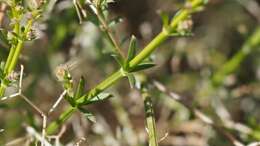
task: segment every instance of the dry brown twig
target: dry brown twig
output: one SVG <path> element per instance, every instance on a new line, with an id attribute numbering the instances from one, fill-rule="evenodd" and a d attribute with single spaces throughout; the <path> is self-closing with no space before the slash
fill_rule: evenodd
<path id="1" fill-rule="evenodd" d="M 60 142 L 60 138 L 62 137 L 66 130 L 66 126 L 64 124 L 61 128 L 60 132 L 56 135 L 47 136 L 49 140 L 54 139 L 55 141 L 55 146 L 60 146 L 61 145 Z"/>
<path id="2" fill-rule="evenodd" d="M 48 115 L 49 115 L 53 112 L 67 92 L 65 91 L 62 93 L 54 104 L 50 109 L 48 113 L 46 114 L 27 97 L 22 93 L 22 85 L 23 79 L 24 67 L 25 66 L 21 65 L 19 81 L 18 86 L 18 92 L 15 93 L 8 96 L 6 96 L 1 99 L 2 101 L 16 97 L 20 97 L 25 101 L 34 109 L 39 113 L 42 118 L 42 129 L 41 138 L 39 138 L 35 130 L 31 127 L 27 127 L 27 131 L 34 135 L 36 139 L 40 139 L 41 143 L 41 146 L 45 146 L 47 142 L 47 146 L 48 144 L 48 143 L 46 139 L 45 140 L 46 135 L 46 131 Z"/>
<path id="3" fill-rule="evenodd" d="M 59 104 L 66 94 L 67 92 L 68 91 L 64 90 L 57 100 L 53 105 L 48 112 L 47 116 L 48 115 L 50 115 L 55 109 Z"/>
<path id="4" fill-rule="evenodd" d="M 178 95 L 179 94 L 174 93 L 167 89 L 164 85 L 157 81 L 153 81 L 154 86 L 160 91 L 164 93 L 176 101 L 177 101 L 182 104 L 192 112 L 196 115 L 195 116 L 205 123 L 211 126 L 218 132 L 224 136 L 235 146 L 245 146 L 245 144 L 244 144 L 235 138 L 232 134 L 227 131 L 225 131 L 226 126 L 216 124 L 213 120 L 201 111 L 197 109 L 190 106 L 190 105 L 185 98 Z"/>
<path id="5" fill-rule="evenodd" d="M 21 65 L 20 75 L 18 87 L 18 92 L 13 94 L 12 95 L 3 97 L 1 100 L 5 100 L 16 97 L 20 97 L 25 101 L 34 109 L 39 113 L 43 120 L 42 125 L 42 129 L 41 142 L 41 146 L 44 146 L 45 144 L 46 127 L 47 125 L 47 117 L 45 113 L 40 109 L 32 102 L 22 93 L 22 85 L 23 79 L 24 67 L 25 66 Z"/>

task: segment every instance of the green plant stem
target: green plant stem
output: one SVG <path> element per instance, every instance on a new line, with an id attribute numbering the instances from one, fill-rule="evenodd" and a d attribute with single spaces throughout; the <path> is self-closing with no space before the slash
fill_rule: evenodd
<path id="1" fill-rule="evenodd" d="M 13 55 L 12 58 L 11 62 L 10 63 L 7 67 L 6 74 L 10 74 L 14 69 L 16 65 L 22 49 L 24 42 L 20 40 L 19 40 Z"/>
<path id="2" fill-rule="evenodd" d="M 11 49 L 10 54 L 11 58 L 9 63 L 8 61 L 9 64 L 6 66 L 5 67 L 5 73 L 8 78 L 9 75 L 13 70 L 17 63 L 17 61 L 19 57 L 23 44 L 23 41 L 18 41 L 18 43 L 15 49 L 14 48 L 14 52 L 13 49 Z M 3 96 L 5 92 L 6 86 L 4 83 L 1 83 L 0 90 L 0 97 L 2 97 Z M 8 58 L 9 60 L 9 57 Z"/>
<path id="3" fill-rule="evenodd" d="M 101 24 L 101 30 L 103 30 L 108 39 L 113 46 L 116 52 L 119 55 L 123 58 L 125 58 L 125 57 L 124 53 L 123 53 L 121 48 L 118 42 L 118 41 L 113 34 L 111 29 L 109 27 L 100 9 L 100 8 L 97 7 L 96 10 L 97 8 L 97 14 L 96 14 L 98 19 Z"/>
<path id="4" fill-rule="evenodd" d="M 132 60 L 130 62 L 130 67 L 134 67 L 140 63 L 145 59 L 150 56 L 150 55 L 154 50 L 158 48 L 159 45 L 163 43 L 166 39 L 170 37 L 170 33 L 176 30 L 179 24 L 180 23 L 187 18 L 188 18 L 191 13 L 193 13 L 192 9 L 193 9 L 203 4 L 204 0 L 194 0 L 191 4 L 191 8 L 184 9 L 180 11 L 178 15 L 174 17 L 174 18 L 170 24 L 168 29 L 163 29 L 161 33 L 160 33 Z M 92 98 L 99 93 L 103 91 L 111 86 L 117 81 L 121 78 L 125 76 L 125 75 L 120 69 L 111 75 L 110 76 L 95 87 L 86 94 L 78 99 L 77 102 L 78 106 L 79 106 L 84 103 L 87 99 Z M 51 125 L 47 127 L 47 133 L 49 134 L 53 134 L 64 121 L 70 117 L 74 113 L 72 112 L 68 112 L 68 114 L 62 114 L 57 120 L 50 124 Z M 52 126 L 55 125 L 57 126 Z"/>
<path id="5" fill-rule="evenodd" d="M 129 66 L 130 68 L 134 67 L 140 63 L 145 59 L 156 49 L 158 49 L 156 48 L 170 36 L 168 34 L 163 31 L 155 37 L 139 54 L 130 61 Z"/>
<path id="6" fill-rule="evenodd" d="M 225 77 L 234 72 L 238 69 L 241 63 L 249 54 L 253 52 L 255 48 L 259 47 L 260 43 L 260 28 L 259 26 L 244 44 L 240 50 L 229 60 L 223 65 L 217 71 L 213 76 L 212 78 L 212 82 L 213 86 L 217 87 L 223 84 Z"/>
<path id="7" fill-rule="evenodd" d="M 9 53 L 7 60 L 5 64 L 4 72 L 6 75 L 6 72 L 10 63 L 11 63 L 13 56 L 15 52 L 15 48 L 17 47 L 13 46 L 12 46 Z"/>
<path id="8" fill-rule="evenodd" d="M 5 66 L 4 71 L 5 75 L 6 74 L 8 67 L 11 62 L 12 59 L 15 52 L 15 48 L 16 47 L 12 46 L 9 53 Z M 4 83 L 1 83 L 0 88 L 0 98 L 4 95 L 6 86 Z"/>
<path id="9" fill-rule="evenodd" d="M 4 94 L 6 86 L 2 83 L 1 82 L 0 89 L 0 99 Z"/>
<path id="10" fill-rule="evenodd" d="M 64 123 L 64 121 L 65 121 L 70 117 L 72 113 L 74 113 L 75 110 L 76 112 L 76 108 L 72 107 L 69 107 L 68 109 L 64 111 L 56 121 L 51 123 L 48 127 L 47 129 L 47 133 L 51 134 L 52 133 L 53 133 L 59 128 L 60 124 Z"/>
<path id="11" fill-rule="evenodd" d="M 89 93 L 81 97 L 77 100 L 77 104 L 79 105 L 84 103 L 87 99 L 93 97 L 102 91 L 103 91 L 112 85 L 118 80 L 124 76 L 121 71 L 122 70 L 118 70 L 118 71 L 114 73 L 107 78 L 99 84 L 94 88 L 89 91 Z"/>
<path id="12" fill-rule="evenodd" d="M 6 77 L 5 78 L 9 76 L 9 75 L 14 69 L 15 68 L 20 55 L 24 44 L 24 40 L 21 40 L 17 39 L 17 44 L 12 46 L 9 53 L 6 64 L 5 63 L 4 73 Z M 29 32 L 33 23 L 33 19 L 29 20 L 25 28 L 25 31 L 20 36 L 24 38 L 22 39 L 26 38 L 27 33 Z M 4 95 L 6 88 L 6 87 L 5 83 L 1 83 L 0 88 L 0 98 Z M 14 28 L 14 32 L 17 34 L 19 34 L 19 24 L 16 24 Z"/>
<path id="13" fill-rule="evenodd" d="M 156 130 L 155 120 L 154 113 L 152 100 L 150 96 L 146 91 L 142 91 L 142 95 L 144 102 L 145 113 L 146 121 L 147 130 L 149 139 L 149 146 L 158 146 L 158 144 Z"/>
<path id="14" fill-rule="evenodd" d="M 112 33 L 112 32 L 103 16 L 102 15 L 99 8 L 97 8 L 97 17 L 100 22 L 102 26 L 101 30 L 102 29 L 103 29 L 109 40 L 114 47 L 117 53 L 123 58 L 125 58 L 125 56 L 121 49 L 117 39 L 115 37 Z"/>
<path id="15" fill-rule="evenodd" d="M 17 47 L 18 45 L 15 43 L 16 44 L 12 45 L 8 56 L 7 60 L 5 64 L 4 73 L 7 74 L 9 73 L 7 71 L 11 63 Z M 13 29 L 14 33 L 19 34 L 20 29 L 19 31 L 20 25 L 18 22 L 17 25 L 16 23 Z M 12 10 L 12 12 L 15 13 L 15 10 Z M 14 15 L 16 14 L 12 14 Z"/>
<path id="16" fill-rule="evenodd" d="M 10 51 L 8 55 L 7 60 L 5 64 L 4 70 L 4 74 L 7 76 L 9 75 L 8 70 L 9 67 L 13 59 L 17 46 L 17 44 L 12 44 L 11 49 L 10 47 Z M 0 98 L 4 95 L 6 87 L 5 83 L 2 82 L 0 86 Z M 19 33 L 19 29 L 20 25 L 18 24 L 19 23 L 15 24 L 13 29 L 14 33 L 18 34 Z M 15 13 L 15 9 L 12 9 L 13 16 L 14 14 L 15 16 L 16 11 Z"/>

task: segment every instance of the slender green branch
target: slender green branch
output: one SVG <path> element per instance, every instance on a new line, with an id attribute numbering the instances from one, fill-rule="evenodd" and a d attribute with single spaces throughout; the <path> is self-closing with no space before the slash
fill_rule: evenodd
<path id="1" fill-rule="evenodd" d="M 7 67 L 6 73 L 7 75 L 11 73 L 15 67 L 17 63 L 19 57 L 24 43 L 24 41 L 20 40 L 19 40 L 14 52 L 13 57 L 12 55 L 12 59 L 10 63 Z"/>
<path id="2" fill-rule="evenodd" d="M 0 96 L 1 98 L 4 94 L 6 86 L 5 84 L 1 83 L 0 88 Z"/>
<path id="3" fill-rule="evenodd" d="M 137 65 L 143 61 L 146 58 L 163 42 L 167 39 L 172 32 L 176 31 L 179 24 L 180 23 L 184 20 L 188 18 L 189 16 L 193 11 L 192 9 L 194 9 L 199 6 L 203 3 L 203 0 L 194 0 L 192 4 L 191 2 L 191 8 L 187 8 L 180 11 L 177 16 L 173 18 L 171 23 L 170 24 L 169 28 L 165 29 L 165 27 L 162 32 L 155 37 L 154 40 L 149 43 L 143 50 L 143 51 L 138 54 L 134 59 L 130 61 L 130 67 L 133 67 Z"/>
<path id="4" fill-rule="evenodd" d="M 149 138 L 149 146 L 158 146 L 158 144 L 156 130 L 155 120 L 154 113 L 152 100 L 150 96 L 146 90 L 144 88 L 142 91 L 142 95 L 144 102 L 145 113 L 146 121 L 147 130 Z"/>
<path id="5" fill-rule="evenodd" d="M 5 64 L 4 73 L 7 74 L 8 74 L 7 71 L 9 66 L 12 61 L 13 57 L 14 56 L 17 45 L 16 42 L 15 44 L 11 44 L 13 45 L 11 46 L 9 54 L 7 60 Z M 13 31 L 15 34 L 19 34 L 20 28 L 20 24 L 18 23 L 17 22 L 14 26 Z M 12 7 L 12 11 L 13 15 L 17 17 L 16 10 L 13 8 Z M 19 18 L 15 18 L 17 19 Z"/>
<path id="6" fill-rule="evenodd" d="M 13 45 L 10 50 L 7 60 L 5 64 L 4 73 L 6 74 L 8 68 L 12 60 L 13 56 L 15 52 L 16 47 Z"/>
<path id="7" fill-rule="evenodd" d="M 15 43 L 11 45 L 10 52 L 9 52 L 7 60 L 5 64 L 4 70 L 4 74 L 8 77 L 8 76 L 11 71 L 8 71 L 10 67 L 10 65 L 12 62 L 14 58 L 14 56 L 16 53 L 16 52 L 18 45 L 20 46 L 18 42 L 18 44 L 16 43 Z M 7 84 L 6 86 L 4 82 L 1 82 L 0 89 L 0 98 L 4 95 L 5 91 Z M 18 23 L 17 22 L 14 26 L 13 31 L 14 33 L 19 34 L 20 29 L 18 28 L 20 28 L 20 24 Z M 15 19 L 18 19 L 17 16 L 18 18 L 16 10 L 13 7 L 12 9 L 12 14 L 14 15 Z"/>
<path id="8" fill-rule="evenodd" d="M 225 77 L 232 73 L 238 69 L 241 63 L 248 55 L 253 52 L 255 48 L 259 47 L 260 43 L 260 27 L 257 27 L 255 31 L 244 44 L 240 50 L 229 60 L 217 70 L 217 72 L 213 75 L 212 80 L 212 84 L 215 86 L 219 86 L 223 84 Z"/>
<path id="9" fill-rule="evenodd" d="M 84 103 L 87 99 L 93 97 L 102 91 L 103 91 L 112 85 L 117 81 L 125 75 L 120 71 L 122 70 L 118 70 L 118 71 L 114 73 L 107 78 L 99 84 L 94 88 L 89 91 L 89 93 L 83 96 L 77 100 L 77 102 L 79 105 Z"/>
<path id="10" fill-rule="evenodd" d="M 23 40 L 18 40 L 18 43 L 15 50 L 11 60 L 10 64 L 7 65 L 6 68 L 7 66 L 6 74 L 7 74 L 11 73 L 14 69 L 16 65 L 22 49 L 24 42 L 25 41 L 24 38 L 26 38 L 27 32 L 28 34 L 30 30 L 33 23 L 33 22 L 32 18 L 31 20 L 29 20 L 25 28 L 25 30 L 23 34 L 24 35 L 26 36 L 23 36 Z"/>
<path id="11" fill-rule="evenodd" d="M 15 49 L 14 50 L 13 52 L 13 48 L 10 52 L 10 56 L 11 54 L 12 56 L 10 63 L 6 67 L 5 73 L 8 78 L 9 75 L 13 70 L 16 65 L 18 59 L 23 45 L 23 41 L 19 41 Z M 3 83 L 5 82 L 1 83 L 0 90 L 0 97 L 2 97 L 4 95 L 6 87 L 5 83 Z"/>
<path id="12" fill-rule="evenodd" d="M 17 44 L 13 45 L 12 46 L 9 53 L 6 64 L 5 63 L 4 73 L 6 77 L 6 79 L 9 75 L 14 69 L 16 65 L 22 50 L 27 33 L 29 33 L 30 30 L 33 23 L 33 19 L 29 20 L 25 28 L 25 29 L 24 33 L 21 33 L 19 37 L 22 37 L 22 39 L 17 39 Z M 6 86 L 4 82 L 1 82 L 0 89 L 0 97 L 2 97 L 3 96 L 5 92 Z M 19 24 L 16 24 L 14 27 L 14 33 L 18 34 L 19 36 Z"/>
<path id="13" fill-rule="evenodd" d="M 76 112 L 76 108 L 72 107 L 69 107 L 68 109 L 64 111 L 56 121 L 51 123 L 48 127 L 47 132 L 48 133 L 50 134 L 56 132 L 56 131 L 63 122 L 64 124 L 64 120 L 65 122 L 72 114 L 72 112 L 73 114 L 75 110 Z"/>
<path id="14" fill-rule="evenodd" d="M 142 62 L 145 59 L 154 51 L 157 47 L 169 37 L 169 35 L 163 31 L 155 37 L 138 55 L 130 61 L 130 65 L 129 63 L 130 68 L 135 66 Z"/>
<path id="15" fill-rule="evenodd" d="M 151 53 L 168 38 L 170 37 L 170 33 L 176 31 L 179 24 L 184 20 L 188 18 L 190 14 L 194 12 L 194 10 L 198 7 L 203 6 L 204 2 L 204 0 L 193 0 L 189 8 L 185 8 L 178 13 L 174 18 L 170 24 L 168 29 L 163 29 L 161 33 L 156 36 L 137 56 L 130 61 L 130 67 L 135 67 L 145 59 L 150 56 Z M 126 75 L 125 74 L 121 69 L 110 75 L 110 76 L 95 87 L 86 94 L 77 100 L 77 106 L 79 106 L 84 103 L 87 99 L 92 98 L 104 90 L 108 88 L 114 84 L 114 83 Z M 47 133 L 49 134 L 53 134 L 61 124 L 73 114 L 73 112 L 68 112 L 70 113 L 64 115 L 57 120 L 50 124 L 51 125 L 47 127 Z M 57 125 L 55 126 L 52 125 Z"/>
<path id="16" fill-rule="evenodd" d="M 111 29 L 109 27 L 106 21 L 103 17 L 99 9 L 97 7 L 97 17 L 99 20 L 102 26 L 101 30 L 102 29 L 103 29 L 109 40 L 112 44 L 114 47 L 116 51 L 121 57 L 125 58 L 125 56 L 120 47 L 118 40 L 113 34 Z"/>

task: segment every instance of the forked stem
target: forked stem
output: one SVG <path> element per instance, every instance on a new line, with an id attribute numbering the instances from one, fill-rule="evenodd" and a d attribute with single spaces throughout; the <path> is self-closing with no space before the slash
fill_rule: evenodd
<path id="1" fill-rule="evenodd" d="M 140 53 L 130 61 L 130 67 L 135 67 L 145 59 L 150 56 L 151 53 L 170 37 L 170 33 L 177 30 L 178 25 L 184 20 L 188 18 L 190 14 L 194 12 L 193 10 L 197 8 L 198 7 L 203 6 L 204 2 L 204 0 L 193 0 L 189 8 L 185 8 L 178 13 L 178 14 L 172 21 L 169 25 L 169 27 L 167 30 L 163 29 L 162 32 L 157 35 Z M 120 69 L 114 73 L 95 87 L 92 89 L 86 94 L 78 99 L 77 102 L 78 106 L 79 106 L 84 103 L 84 101 L 90 98 L 92 98 L 96 95 L 108 88 L 112 86 L 114 83 L 126 75 Z M 53 134 L 59 127 L 61 125 L 77 110 L 73 107 L 69 107 L 57 120 L 50 124 L 47 128 L 47 133 L 49 134 Z"/>

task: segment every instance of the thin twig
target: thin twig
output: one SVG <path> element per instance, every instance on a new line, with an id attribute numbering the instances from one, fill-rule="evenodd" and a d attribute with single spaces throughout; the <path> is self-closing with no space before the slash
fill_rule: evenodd
<path id="1" fill-rule="evenodd" d="M 79 20 L 80 25 L 83 21 L 84 20 L 82 19 L 87 17 L 87 13 L 86 12 L 82 7 L 80 3 L 79 4 L 78 0 L 73 0 L 73 3 L 77 13 Z"/>
<path id="2" fill-rule="evenodd" d="M 48 146 L 52 146 L 47 140 L 43 138 L 41 134 L 37 133 L 37 131 L 33 128 L 29 126 L 28 127 L 27 125 L 26 130 L 29 134 L 33 136 L 38 140 L 44 143 L 41 145 Z"/>
<path id="3" fill-rule="evenodd" d="M 170 133 L 166 132 L 163 137 L 160 138 L 158 142 L 159 143 L 165 140 L 169 135 L 169 134 Z"/>
<path id="4" fill-rule="evenodd" d="M 22 91 L 22 82 L 23 78 L 24 66 L 22 65 L 20 66 L 21 70 L 20 68 L 20 74 L 18 88 L 18 92 L 10 95 L 8 96 L 2 97 L 1 100 L 5 100 L 16 97 L 20 95 L 21 95 Z"/>
<path id="5" fill-rule="evenodd" d="M 170 94 L 174 92 L 172 92 L 165 87 L 164 85 L 157 81 L 153 81 L 154 84 L 156 88 L 160 91 L 164 93 L 176 101 L 177 101 L 182 104 L 192 112 L 196 115 L 196 117 L 203 121 L 205 123 L 212 126 L 213 128 L 223 135 L 235 146 L 246 146 L 238 140 L 231 134 L 229 132 L 225 131 L 222 125 L 218 125 L 209 117 L 201 111 L 190 106 L 191 105 L 187 103 L 183 103 L 185 102 L 184 98 L 180 96 L 178 95 L 178 97 L 181 97 L 177 100 L 175 96 L 177 94 Z M 173 96 L 171 95 L 175 95 Z"/>
<path id="6" fill-rule="evenodd" d="M 43 140 L 45 139 L 46 133 L 47 120 L 47 116 L 43 115 L 42 114 L 43 120 L 42 124 L 43 122 L 42 127 L 42 140 L 41 145 L 44 146 L 44 141 Z"/>
<path id="7" fill-rule="evenodd" d="M 5 100 L 10 99 L 16 97 L 20 95 L 20 93 L 15 93 L 13 94 L 12 94 L 8 96 L 6 96 L 1 99 L 2 101 Z"/>
<path id="8" fill-rule="evenodd" d="M 44 112 L 41 112 L 43 111 L 39 108 L 26 97 L 26 96 L 22 94 L 18 95 L 23 98 L 21 99 L 24 99 L 32 108 L 33 106 L 33 110 L 34 108 L 41 116 L 45 116 Z"/>
<path id="9" fill-rule="evenodd" d="M 50 115 L 55 109 L 59 104 L 65 95 L 66 95 L 67 91 L 65 90 L 64 90 L 57 100 L 48 112 L 49 113 L 46 115 Z"/>
<path id="10" fill-rule="evenodd" d="M 55 141 L 55 146 L 60 146 L 61 145 L 60 142 L 60 138 L 62 137 L 66 130 L 66 126 L 64 124 L 61 128 L 60 132 L 56 135 L 52 135 L 47 137 L 50 139 L 54 139 Z"/>
<path id="11" fill-rule="evenodd" d="M 21 94 L 18 96 L 20 96 L 32 107 L 41 115 L 43 119 L 42 124 L 42 133 L 41 137 L 42 135 L 41 142 L 41 146 L 44 146 L 44 144 L 46 133 L 47 119 L 47 117 L 45 113 L 39 108 L 28 99 L 25 95 Z"/>
<path id="12" fill-rule="evenodd" d="M 115 36 L 110 28 L 107 23 L 103 16 L 101 10 L 100 12 L 100 8 L 97 8 L 96 5 L 93 4 L 90 0 L 86 0 L 89 5 L 89 6 L 94 13 L 94 15 L 95 13 L 98 19 L 101 24 L 101 30 L 105 32 L 108 38 L 111 41 L 112 45 L 116 48 L 114 48 L 119 55 L 123 58 L 125 58 L 125 56 L 123 52 L 121 46 L 120 48 L 120 44 L 116 36 Z"/>
<path id="13" fill-rule="evenodd" d="M 123 59 L 124 57 L 125 59 L 125 56 L 119 44 L 119 43 L 118 39 L 114 36 L 112 31 L 108 25 L 106 21 L 107 20 L 104 20 L 100 13 L 101 13 L 98 9 L 97 14 L 97 16 L 100 22 L 101 22 L 102 28 L 107 35 L 110 40 L 114 46 L 118 54 L 119 53 Z"/>
<path id="14" fill-rule="evenodd" d="M 87 3 L 91 9 L 95 14 L 97 14 L 97 10 L 95 6 L 91 1 L 92 0 L 86 0 Z"/>
<path id="15" fill-rule="evenodd" d="M 25 101 L 34 109 L 42 116 L 43 120 L 42 135 L 41 146 L 44 146 L 44 141 L 46 133 L 47 119 L 47 117 L 45 113 L 32 102 L 22 93 L 22 87 L 23 79 L 24 67 L 25 66 L 21 65 L 20 75 L 18 87 L 18 92 L 9 96 L 4 97 L 0 100 L 4 100 L 20 96 L 24 101 Z"/>

